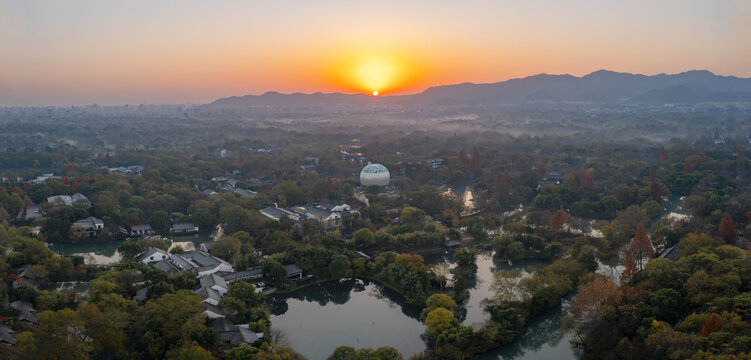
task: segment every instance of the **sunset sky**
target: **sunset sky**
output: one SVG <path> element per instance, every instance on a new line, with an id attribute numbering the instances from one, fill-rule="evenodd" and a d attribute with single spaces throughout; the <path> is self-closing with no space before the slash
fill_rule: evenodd
<path id="1" fill-rule="evenodd" d="M 430 86 L 464 82 L 493 82 L 540 73 L 567 73 L 580 76 L 599 69 L 649 74 L 672 73 L 704 68 L 720 75 L 751 76 L 751 2 L 742 0 L 570 0 L 366 1 L 188 1 L 129 0 L 125 1 L 68 1 L 0 0 L 0 105 L 54 105 L 162 103 L 205 103 L 224 96 L 258 94 L 268 91 L 370 93 L 376 89 L 383 95 L 419 92 Z"/>

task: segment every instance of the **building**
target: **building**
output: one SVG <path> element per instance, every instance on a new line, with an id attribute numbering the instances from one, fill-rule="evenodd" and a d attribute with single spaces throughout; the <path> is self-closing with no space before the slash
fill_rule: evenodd
<path id="1" fill-rule="evenodd" d="M 561 173 L 552 171 L 548 173 L 546 177 L 542 180 L 538 182 L 538 186 L 537 188 L 538 192 L 544 185 L 552 184 L 553 185 L 561 185 L 563 180 L 563 177 Z"/>
<path id="2" fill-rule="evenodd" d="M 170 260 L 170 255 L 168 252 L 158 248 L 152 247 L 136 257 L 137 261 L 144 264 L 149 264 L 164 260 Z"/>
<path id="3" fill-rule="evenodd" d="M 25 301 L 20 300 L 13 302 L 9 305 L 18 311 L 18 318 L 24 325 L 34 326 L 38 324 L 37 315 L 36 316 L 37 311 L 34 309 L 32 304 Z"/>
<path id="4" fill-rule="evenodd" d="M 217 306 L 226 293 L 228 292 L 229 286 L 222 276 L 215 274 L 211 274 L 200 278 L 200 288 L 195 291 L 203 300 L 206 303 Z"/>
<path id="5" fill-rule="evenodd" d="M 96 236 L 97 232 L 101 231 L 104 227 L 104 223 L 103 220 L 92 217 L 87 218 L 78 220 L 74 222 L 74 225 L 77 225 L 81 227 L 88 233 L 90 237 Z"/>
<path id="6" fill-rule="evenodd" d="M 263 339 L 264 335 L 263 333 L 257 333 L 250 330 L 248 325 L 236 325 L 224 317 L 219 318 L 215 318 L 211 323 L 212 328 L 218 333 L 219 339 L 233 346 L 237 346 L 243 344 L 251 345 L 257 341 Z"/>
<path id="7" fill-rule="evenodd" d="M 181 270 L 188 270 L 196 273 L 198 278 L 222 271 L 227 273 L 234 272 L 234 270 L 230 264 L 223 260 L 202 251 L 194 251 L 185 252 L 184 254 L 176 254 L 171 256 L 170 262 L 175 265 Z"/>
<path id="8" fill-rule="evenodd" d="M 376 185 L 377 186 L 387 186 L 390 182 L 390 174 L 388 170 L 384 165 L 372 163 L 367 165 L 361 170 L 360 177 L 360 181 L 361 185 L 366 186 Z"/>
<path id="9" fill-rule="evenodd" d="M 132 226 L 130 232 L 130 236 L 135 237 L 149 236 L 154 234 L 154 231 L 150 225 L 151 224 L 143 224 L 141 225 L 136 225 Z"/>
<path id="10" fill-rule="evenodd" d="M 440 158 L 432 158 L 434 159 L 430 159 L 424 160 L 434 169 L 438 169 L 442 167 L 444 163 L 444 160 Z"/>
<path id="11" fill-rule="evenodd" d="M 9 346 L 16 346 L 16 334 L 9 325 L 0 324 L 0 345 Z"/>
<path id="12" fill-rule="evenodd" d="M 199 232 L 199 227 L 194 225 L 193 223 L 186 222 L 184 223 L 174 223 L 170 229 L 170 233 L 173 234 L 191 234 Z"/>
<path id="13" fill-rule="evenodd" d="M 218 272 L 217 275 L 222 276 L 227 284 L 232 284 L 238 281 L 242 281 L 257 280 L 263 278 L 263 270 L 261 266 L 255 267 L 240 271 L 227 273 L 223 272 Z"/>
<path id="14" fill-rule="evenodd" d="M 296 264 L 290 264 L 284 266 L 286 271 L 287 271 L 287 275 L 288 279 L 301 279 L 303 276 L 303 270 Z"/>
<path id="15" fill-rule="evenodd" d="M 299 221 L 300 219 L 299 215 L 294 212 L 290 211 L 286 209 L 275 207 L 267 207 L 260 210 L 261 214 L 271 219 L 279 221 L 282 217 L 287 217 L 295 221 Z"/>
<path id="16" fill-rule="evenodd" d="M 75 204 L 84 204 L 90 207 L 90 202 L 88 198 L 82 194 L 78 193 L 71 196 L 67 195 L 58 195 L 52 196 L 47 198 L 47 202 L 56 206 L 71 206 Z"/>

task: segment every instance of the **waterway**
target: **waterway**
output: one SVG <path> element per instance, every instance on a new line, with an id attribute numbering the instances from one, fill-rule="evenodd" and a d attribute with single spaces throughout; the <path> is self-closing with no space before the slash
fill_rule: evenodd
<path id="1" fill-rule="evenodd" d="M 300 290 L 289 295 L 273 297 L 270 302 L 272 309 L 271 323 L 273 328 L 279 329 L 286 334 L 289 345 L 309 359 L 325 359 L 337 346 L 346 345 L 356 348 L 390 346 L 397 348 L 405 358 L 425 350 L 427 346 L 421 336 L 426 327 L 418 320 L 420 309 L 405 303 L 400 295 L 375 283 L 356 279 L 347 279 L 342 281 L 320 284 Z M 512 343 L 478 357 L 480 359 L 576 359 L 575 353 L 569 344 L 569 336 L 558 332 L 562 318 L 566 313 L 568 305 L 566 300 L 561 306 L 543 314 L 532 320 L 525 331 Z M 461 305 L 462 323 L 466 325 L 483 322 L 490 317 L 483 309 L 482 300 L 494 296 L 491 288 L 493 274 L 501 270 L 519 269 L 521 276 L 530 276 L 537 267 L 544 265 L 543 261 L 518 261 L 512 266 L 505 262 L 496 261 L 488 250 L 478 254 L 476 273 L 466 276 L 469 288 L 469 298 Z M 437 253 L 425 257 L 426 263 L 450 267 L 455 267 L 451 254 Z"/>
<path id="2" fill-rule="evenodd" d="M 424 351 L 427 347 L 421 336 L 426 327 L 418 320 L 421 308 L 406 304 L 399 294 L 378 284 L 366 280 L 354 279 L 345 279 L 307 287 L 287 296 L 274 298 L 270 301 L 272 314 L 271 319 L 272 328 L 283 330 L 290 346 L 309 359 L 326 359 L 338 346 L 347 345 L 356 348 L 375 348 L 388 345 L 397 348 L 405 358 Z"/>
<path id="3" fill-rule="evenodd" d="M 50 249 L 60 256 L 83 256 L 86 264 L 106 265 L 120 261 L 121 257 L 117 249 L 123 242 L 94 242 L 90 243 L 80 243 L 76 244 L 62 243 L 55 243 L 50 245 Z M 170 248 L 178 245 L 187 251 L 200 248 L 200 244 L 207 242 L 213 241 L 213 234 L 209 233 L 199 233 L 199 234 L 175 236 L 171 235 L 167 237 L 171 242 Z"/>

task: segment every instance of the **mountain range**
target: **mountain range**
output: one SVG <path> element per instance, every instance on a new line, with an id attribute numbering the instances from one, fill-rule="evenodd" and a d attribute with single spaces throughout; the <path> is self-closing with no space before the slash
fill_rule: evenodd
<path id="1" fill-rule="evenodd" d="M 345 105 L 356 106 L 368 106 L 376 104 L 386 104 L 410 106 L 428 106 L 432 105 L 453 106 L 510 104 L 520 104 L 538 101 L 549 102 L 567 102 L 601 104 L 695 104 L 703 102 L 751 102 L 751 79 L 717 75 L 705 70 L 696 70 L 675 74 L 644 75 L 600 70 L 584 76 L 542 74 L 499 82 L 478 84 L 468 83 L 431 87 L 420 93 L 410 95 L 373 97 L 365 94 L 322 93 L 306 94 L 299 93 L 289 94 L 269 92 L 262 95 L 250 95 L 222 98 L 207 105 L 212 108 L 241 108 L 265 106 L 274 107 L 320 107 Z"/>

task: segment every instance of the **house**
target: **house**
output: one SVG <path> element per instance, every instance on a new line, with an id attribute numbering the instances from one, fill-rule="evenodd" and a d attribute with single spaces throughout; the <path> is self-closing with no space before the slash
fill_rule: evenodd
<path id="1" fill-rule="evenodd" d="M 23 218 L 26 221 L 31 221 L 38 218 L 42 217 L 40 210 L 38 205 L 33 205 L 33 204 L 26 207 L 25 214 Z"/>
<path id="2" fill-rule="evenodd" d="M 144 264 L 149 264 L 154 263 L 159 261 L 168 260 L 170 259 L 170 254 L 166 251 L 155 247 L 151 247 L 141 254 L 136 257 L 137 261 Z"/>
<path id="3" fill-rule="evenodd" d="M 94 217 L 90 217 L 78 220 L 73 223 L 83 228 L 89 235 L 91 237 L 95 236 L 96 234 L 104 228 L 104 222 L 100 219 Z"/>
<path id="4" fill-rule="evenodd" d="M 442 167 L 444 163 L 444 160 L 440 158 L 432 158 L 434 159 L 429 159 L 425 160 L 430 166 L 431 164 L 432 169 L 438 169 Z"/>
<path id="5" fill-rule="evenodd" d="M 303 270 L 296 264 L 290 264 L 284 266 L 287 273 L 288 279 L 301 279 L 303 275 Z"/>
<path id="6" fill-rule="evenodd" d="M 256 266 L 248 269 L 236 272 L 227 273 L 221 272 L 216 273 L 223 277 L 227 284 L 231 284 L 240 281 L 244 281 L 261 279 L 263 276 L 263 270 L 261 266 Z"/>
<path id="7" fill-rule="evenodd" d="M 203 300 L 203 302 L 217 306 L 226 293 L 228 292 L 229 286 L 222 276 L 215 274 L 211 274 L 200 279 L 200 288 L 195 291 Z"/>
<path id="8" fill-rule="evenodd" d="M 183 223 L 174 223 L 170 229 L 170 233 L 173 234 L 191 234 L 196 233 L 199 231 L 199 227 L 194 225 L 193 223 L 185 222 Z"/>
<path id="9" fill-rule="evenodd" d="M 141 174 L 144 170 L 143 166 L 137 165 L 134 165 L 130 166 L 124 166 L 113 168 L 107 168 L 110 173 L 116 172 L 124 176 L 128 176 L 136 174 Z"/>
<path id="10" fill-rule="evenodd" d="M 204 252 L 209 253 L 211 249 L 213 246 L 214 242 L 213 241 L 211 242 L 201 243 L 199 249 Z"/>
<path id="11" fill-rule="evenodd" d="M 211 325 L 214 330 L 218 333 L 219 339 L 233 346 L 243 344 L 251 345 L 257 341 L 263 339 L 264 335 L 263 333 L 257 333 L 249 329 L 249 325 L 236 325 L 224 317 L 212 320 Z"/>
<path id="12" fill-rule="evenodd" d="M 26 301 L 19 300 L 14 302 L 9 305 L 18 311 L 18 319 L 23 323 L 30 326 L 34 326 L 38 324 L 37 315 L 36 316 L 37 311 L 34 309 L 32 304 Z"/>
<path id="13" fill-rule="evenodd" d="M 0 345 L 11 346 L 16 346 L 16 337 L 15 333 L 10 326 L 4 324 L 0 324 Z"/>
<path id="14" fill-rule="evenodd" d="M 315 164 L 302 164 L 304 165 L 300 165 L 300 170 L 303 171 L 311 171 L 315 170 L 316 166 Z"/>
<path id="15" fill-rule="evenodd" d="M 223 312 L 218 306 L 207 303 L 204 303 L 204 307 L 205 309 L 203 313 L 210 319 L 213 319 L 224 318 L 225 314 Z"/>
<path id="16" fill-rule="evenodd" d="M 287 217 L 295 221 L 299 221 L 300 219 L 299 215 L 294 212 L 282 208 L 274 207 L 267 207 L 260 210 L 261 214 L 271 219 L 279 221 L 282 217 Z"/>
<path id="17" fill-rule="evenodd" d="M 181 271 L 183 270 L 168 259 L 166 260 L 162 260 L 151 263 L 151 267 L 157 269 L 159 269 L 163 271 L 168 275 L 170 275 Z"/>
<path id="18" fill-rule="evenodd" d="M 253 197 L 257 196 L 257 192 L 245 189 L 236 188 L 231 191 L 237 196 L 240 197 Z"/>
<path id="19" fill-rule="evenodd" d="M 680 252 L 680 248 L 676 246 L 674 246 L 669 248 L 664 251 L 657 257 L 662 258 L 663 258 L 674 261 L 678 259 Z"/>
<path id="20" fill-rule="evenodd" d="M 558 172 L 550 171 L 544 179 L 538 182 L 538 186 L 537 188 L 538 192 L 544 185 L 552 184 L 553 185 L 561 185 L 562 183 L 563 178 L 560 172 Z"/>
<path id="21" fill-rule="evenodd" d="M 75 204 L 84 204 L 90 207 L 90 202 L 88 198 L 80 193 L 77 193 L 71 196 L 67 195 L 58 195 L 52 196 L 47 198 L 47 202 L 56 206 L 71 206 Z"/>
<path id="22" fill-rule="evenodd" d="M 130 236 L 135 237 L 139 237 L 153 235 L 154 231 L 150 225 L 151 224 L 143 224 L 141 225 L 136 225 L 132 226 L 130 232 Z"/>
<path id="23" fill-rule="evenodd" d="M 223 260 L 208 254 L 207 252 L 193 250 L 180 254 L 172 255 L 170 261 L 181 270 L 186 270 L 195 272 L 198 277 L 206 276 L 220 271 L 230 273 L 235 271 L 230 264 Z"/>
<path id="24" fill-rule="evenodd" d="M 148 289 L 149 288 L 145 287 L 136 292 L 136 295 L 131 299 L 141 302 L 145 302 L 147 299 L 148 301 Z"/>

